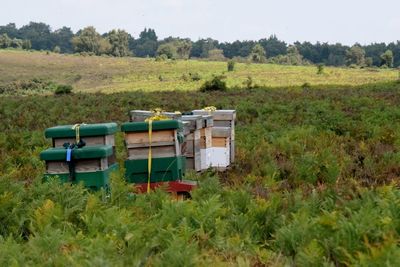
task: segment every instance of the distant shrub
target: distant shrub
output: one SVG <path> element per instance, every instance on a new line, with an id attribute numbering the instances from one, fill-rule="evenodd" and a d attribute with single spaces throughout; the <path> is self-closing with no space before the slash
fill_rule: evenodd
<path id="1" fill-rule="evenodd" d="M 317 74 L 320 75 L 324 73 L 324 65 L 322 64 L 318 64 L 317 67 Z"/>
<path id="2" fill-rule="evenodd" d="M 57 95 L 68 94 L 72 93 L 73 87 L 70 85 L 58 85 L 55 91 L 56 96 Z"/>
<path id="3" fill-rule="evenodd" d="M 200 90 L 201 92 L 216 91 L 225 91 L 227 90 L 227 86 L 225 80 L 224 82 L 225 77 L 221 75 L 217 76 L 214 76 L 212 80 L 207 81 L 201 86 Z"/>
<path id="4" fill-rule="evenodd" d="M 300 86 L 304 89 L 310 89 L 311 88 L 311 84 L 307 82 L 304 83 Z"/>
<path id="5" fill-rule="evenodd" d="M 53 50 L 54 53 L 60 53 L 61 52 L 61 48 L 59 46 L 55 46 Z"/>
<path id="6" fill-rule="evenodd" d="M 252 77 L 250 76 L 246 77 L 248 78 L 243 82 L 243 86 L 244 85 L 246 89 L 250 89 L 254 88 L 253 81 Z"/>
<path id="7" fill-rule="evenodd" d="M 183 75 L 182 73 L 181 79 L 186 82 L 188 82 L 190 78 L 189 75 L 188 76 L 185 72 Z"/>
<path id="8" fill-rule="evenodd" d="M 160 54 L 162 55 L 158 55 L 155 60 L 158 62 L 164 61 L 168 60 L 168 56 L 165 54 Z"/>
<path id="9" fill-rule="evenodd" d="M 233 60 L 229 60 L 227 63 L 227 68 L 228 72 L 233 71 L 234 71 L 235 63 Z"/>
<path id="10" fill-rule="evenodd" d="M 192 81 L 200 81 L 202 78 L 200 74 L 196 72 L 197 73 L 189 73 L 190 76 Z"/>

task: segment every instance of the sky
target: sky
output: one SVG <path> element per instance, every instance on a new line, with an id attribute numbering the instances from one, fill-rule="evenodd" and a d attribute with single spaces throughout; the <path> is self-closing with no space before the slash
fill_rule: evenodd
<path id="1" fill-rule="evenodd" d="M 13 22 L 19 27 L 32 21 L 48 23 L 54 30 L 63 26 L 71 27 L 74 32 L 86 26 L 93 26 L 101 33 L 117 28 L 124 29 L 135 37 L 146 27 L 155 29 L 160 39 L 170 36 L 188 38 L 195 40 L 208 37 L 222 41 L 249 40 L 257 40 L 274 34 L 280 39 L 290 43 L 297 41 L 324 42 L 334 43 L 339 42 L 349 45 L 356 43 L 365 44 L 376 42 L 389 42 L 400 40 L 400 0 L 261 0 L 107 0 L 1 0 L 0 19 L 0 26 Z"/>

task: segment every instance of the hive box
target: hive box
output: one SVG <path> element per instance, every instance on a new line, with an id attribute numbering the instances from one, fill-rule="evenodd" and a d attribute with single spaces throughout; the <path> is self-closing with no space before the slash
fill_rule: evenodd
<path id="1" fill-rule="evenodd" d="M 86 142 L 86 146 L 101 145 L 110 145 L 115 147 L 115 140 L 114 135 L 117 131 L 118 128 L 116 123 L 100 123 L 98 124 L 84 124 L 80 126 L 79 131 L 80 137 Z M 53 147 L 62 147 L 64 143 L 69 143 L 71 144 L 76 142 L 76 132 L 72 125 L 63 125 L 49 128 L 45 130 L 45 138 L 51 138 L 52 140 Z"/>
<path id="2" fill-rule="evenodd" d="M 182 122 L 174 120 L 166 120 L 162 121 L 152 121 L 151 142 L 150 144 L 149 123 L 145 122 L 131 122 L 122 124 L 121 128 L 125 135 L 125 143 L 128 154 L 127 160 L 125 161 L 126 175 L 127 182 L 138 183 L 143 183 L 148 181 L 148 167 L 149 151 L 151 146 L 151 161 L 152 165 L 151 172 L 151 182 L 172 181 L 181 179 L 185 172 L 186 159 L 181 152 L 181 144 L 184 138 L 181 133 L 182 129 Z"/>
<path id="3" fill-rule="evenodd" d="M 202 116 L 189 115 L 185 115 L 180 119 L 184 122 L 185 134 L 185 140 L 183 145 L 183 149 L 182 153 L 186 156 L 187 160 L 187 168 L 192 169 L 196 171 L 201 171 L 201 156 L 200 152 L 201 132 L 200 132 L 203 127 L 203 121 Z"/>
<path id="4" fill-rule="evenodd" d="M 220 127 L 229 127 L 230 129 L 230 162 L 233 163 L 235 159 L 235 129 L 236 111 L 234 110 L 217 110 L 212 112 L 203 110 L 194 110 L 192 111 L 194 115 L 212 115 L 213 119 L 213 128 Z"/>
<path id="5" fill-rule="evenodd" d="M 47 180 L 52 177 L 58 177 L 63 182 L 70 182 L 75 184 L 78 183 L 83 182 L 84 186 L 91 189 L 97 190 L 101 188 L 109 188 L 109 181 L 110 173 L 118 169 L 118 164 L 109 162 L 109 158 L 113 155 L 113 147 L 110 145 L 97 145 L 74 149 L 73 149 L 71 161 L 74 161 L 75 177 L 71 177 L 68 162 L 66 161 L 67 153 L 67 149 L 63 148 L 51 148 L 44 151 L 40 154 L 40 159 L 46 161 L 46 172 L 44 176 L 44 180 Z"/>
<path id="6" fill-rule="evenodd" d="M 211 166 L 220 170 L 225 170 L 230 164 L 230 137 L 231 131 L 230 127 L 212 127 L 212 140 L 211 157 L 210 162 L 211 160 Z"/>

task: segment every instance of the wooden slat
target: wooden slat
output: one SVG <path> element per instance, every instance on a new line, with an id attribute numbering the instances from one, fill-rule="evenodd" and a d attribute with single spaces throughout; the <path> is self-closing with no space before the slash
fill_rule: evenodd
<path id="1" fill-rule="evenodd" d="M 86 143 L 86 146 L 103 145 L 110 145 L 115 146 L 115 139 L 114 135 L 109 135 L 105 136 L 88 136 L 80 138 Z M 76 143 L 76 138 L 54 138 L 53 141 L 53 146 L 56 147 L 61 147 L 65 144 L 63 143 L 68 143 L 73 144 L 71 143 Z"/>
<path id="2" fill-rule="evenodd" d="M 213 137 L 212 140 L 212 146 L 215 147 L 225 147 L 229 148 L 230 144 L 229 141 L 230 143 L 229 137 L 225 138 L 226 137 Z"/>
<path id="3" fill-rule="evenodd" d="M 234 110 L 217 110 L 213 112 L 210 112 L 202 110 L 194 110 L 192 111 L 194 115 L 212 115 L 214 120 L 214 122 L 218 120 L 235 120 L 236 118 L 236 111 Z"/>
<path id="4" fill-rule="evenodd" d="M 159 147 L 152 147 L 152 157 L 154 158 L 167 157 L 173 157 L 177 156 L 175 146 L 163 146 Z M 139 159 L 147 159 L 148 157 L 149 148 L 132 148 L 128 149 L 128 159 L 132 160 Z"/>
<path id="5" fill-rule="evenodd" d="M 166 146 L 174 146 L 175 144 L 175 142 L 173 141 L 171 142 L 152 142 L 151 146 L 153 147 Z M 127 146 L 128 150 L 130 148 L 142 148 L 149 147 L 150 145 L 150 143 L 138 143 L 136 144 L 128 144 Z"/>
<path id="6" fill-rule="evenodd" d="M 127 145 L 134 144 L 140 144 L 149 143 L 149 133 L 147 132 L 127 132 L 129 133 L 125 133 L 125 140 Z M 161 131 L 153 131 L 152 134 L 152 143 L 163 142 L 175 142 L 175 130 L 163 130 Z"/>
<path id="7" fill-rule="evenodd" d="M 87 160 L 80 160 L 75 163 L 75 171 L 78 172 L 91 172 L 98 171 L 102 170 L 102 167 L 105 168 L 102 165 L 101 160 L 102 159 L 89 159 Z"/>
<path id="8" fill-rule="evenodd" d="M 230 137 L 231 133 L 231 128 L 229 127 L 215 127 L 215 125 L 212 129 L 212 137 Z"/>
<path id="9" fill-rule="evenodd" d="M 203 149 L 212 147 L 212 128 L 208 127 L 200 130 L 200 148 Z"/>
<path id="10" fill-rule="evenodd" d="M 46 172 L 49 174 L 54 174 L 67 173 L 69 172 L 69 168 L 66 162 L 64 161 L 50 161 L 46 162 Z"/>
<path id="11" fill-rule="evenodd" d="M 104 159 L 91 159 L 79 160 L 75 161 L 75 172 L 79 173 L 86 172 L 92 172 L 106 170 L 108 167 L 108 162 L 107 158 L 102 158 Z M 69 167 L 67 162 L 65 161 L 49 161 L 47 162 L 46 163 L 46 172 L 50 174 L 54 174 L 69 173 Z"/>

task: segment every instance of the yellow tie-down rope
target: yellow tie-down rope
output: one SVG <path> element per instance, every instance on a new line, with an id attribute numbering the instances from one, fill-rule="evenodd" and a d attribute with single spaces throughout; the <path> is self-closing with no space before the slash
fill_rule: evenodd
<path id="1" fill-rule="evenodd" d="M 151 180 L 152 160 L 152 125 L 153 121 L 169 120 L 170 118 L 162 114 L 163 110 L 159 108 L 157 108 L 152 111 L 153 115 L 145 120 L 146 123 L 147 121 L 149 125 L 148 130 L 149 143 L 148 162 L 148 174 L 147 189 L 147 193 L 150 193 L 151 189 L 150 184 L 151 184 Z"/>
<path id="2" fill-rule="evenodd" d="M 208 111 L 209 115 L 210 115 L 218 109 L 214 106 L 208 106 L 206 107 L 205 107 L 201 110 L 206 111 Z"/>
<path id="3" fill-rule="evenodd" d="M 80 123 L 82 124 L 76 124 L 72 126 L 72 130 L 75 130 L 76 138 L 76 143 L 77 145 L 80 141 L 80 127 L 83 125 L 85 125 L 85 123 Z"/>

